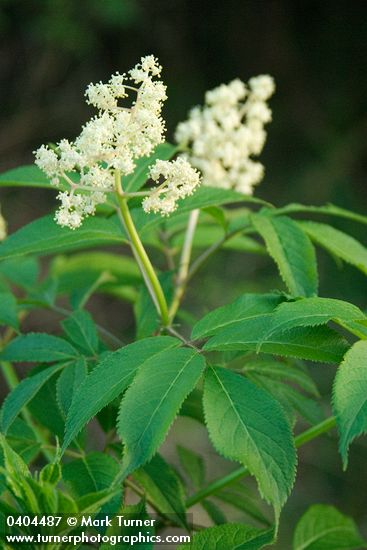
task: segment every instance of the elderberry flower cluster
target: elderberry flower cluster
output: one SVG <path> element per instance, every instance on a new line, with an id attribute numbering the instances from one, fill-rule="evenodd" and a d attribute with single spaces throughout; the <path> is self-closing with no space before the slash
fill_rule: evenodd
<path id="1" fill-rule="evenodd" d="M 157 160 L 150 170 L 150 178 L 158 184 L 148 196 L 144 198 L 142 205 L 145 212 L 159 212 L 164 216 L 171 214 L 177 207 L 177 201 L 181 198 L 191 195 L 200 182 L 200 176 L 198 171 L 192 167 L 190 163 L 183 158 L 180 157 L 174 161 L 169 161 Z"/>
<path id="2" fill-rule="evenodd" d="M 36 163 L 56 187 L 62 184 L 63 191 L 57 195 L 62 204 L 54 217 L 58 224 L 74 229 L 80 226 L 84 218 L 95 213 L 96 206 L 106 201 L 106 193 L 114 190 L 114 171 L 118 169 L 123 177 L 134 171 L 136 159 L 150 154 L 158 144 L 164 141 L 165 125 L 161 115 L 162 106 L 166 98 L 166 86 L 154 77 L 159 77 L 162 69 L 155 56 L 146 56 L 127 74 L 114 74 L 107 83 L 90 84 L 86 91 L 87 103 L 98 109 L 98 114 L 85 124 L 79 136 L 72 143 L 65 139 L 59 142 L 54 150 L 43 144 L 35 153 Z M 121 100 L 129 100 L 129 106 L 121 105 Z"/>
<path id="3" fill-rule="evenodd" d="M 271 111 L 266 103 L 274 92 L 275 86 L 272 77 L 265 75 L 261 75 L 250 79 L 247 86 L 239 79 L 234 80 L 227 85 L 223 84 L 205 94 L 205 105 L 192 109 L 187 121 L 180 123 L 177 127 L 175 137 L 178 144 L 187 151 L 187 157 L 193 165 L 201 171 L 204 185 L 232 189 L 245 194 L 252 194 L 254 186 L 263 178 L 264 168 L 262 164 L 252 159 L 261 153 L 267 136 L 263 126 L 271 121 Z"/>

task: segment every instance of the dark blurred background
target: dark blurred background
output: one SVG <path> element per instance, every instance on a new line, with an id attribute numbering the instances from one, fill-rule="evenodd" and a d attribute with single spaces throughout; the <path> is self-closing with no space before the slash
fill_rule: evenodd
<path id="1" fill-rule="evenodd" d="M 169 97 L 165 109 L 169 138 L 190 107 L 202 101 L 205 90 L 236 77 L 246 80 L 255 74 L 268 73 L 274 76 L 278 90 L 271 102 L 274 120 L 268 127 L 268 142 L 261 158 L 266 167 L 266 176 L 256 195 L 280 205 L 293 201 L 319 205 L 329 201 L 366 214 L 367 128 L 367 32 L 367 1 L 220 0 L 0 0 L 0 76 L 1 80 L 0 171 L 32 161 L 32 151 L 42 143 L 75 136 L 92 111 L 85 103 L 83 94 L 88 83 L 106 79 L 114 72 L 129 70 L 143 55 L 154 53 L 164 67 L 163 78 L 167 84 Z M 321 440 L 303 449 L 297 490 L 285 509 L 279 550 L 290 548 L 289 534 L 296 520 L 308 504 L 316 501 L 334 504 L 355 517 L 362 527 L 367 525 L 366 492 L 367 475 L 365 468 L 367 449 L 364 442 L 354 446 L 348 474 L 342 474 L 335 439 Z M 275 268 L 266 260 L 224 252 L 209 263 L 189 295 L 187 305 L 198 312 L 220 304 L 248 289 L 262 290 L 279 286 Z M 350 267 L 341 268 L 320 253 L 320 295 L 346 298 L 363 308 L 367 306 L 365 277 Z M 55 201 L 51 194 L 37 190 L 14 190 L 1 190 L 0 201 L 11 231 L 51 209 Z M 334 370 L 314 365 L 312 371 L 325 394 L 329 393 Z M 364 227 L 337 219 L 334 225 L 365 241 Z M 223 282 L 218 293 L 218 273 Z"/>

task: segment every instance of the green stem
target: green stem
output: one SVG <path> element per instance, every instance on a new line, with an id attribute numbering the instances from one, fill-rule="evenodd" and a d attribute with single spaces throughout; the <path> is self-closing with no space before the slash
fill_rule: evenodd
<path id="1" fill-rule="evenodd" d="M 187 508 L 191 507 L 209 496 L 215 493 L 234 482 L 250 474 L 247 468 L 241 467 L 222 477 L 217 479 L 208 484 L 208 485 L 187 499 L 186 504 Z M 327 432 L 336 425 L 336 418 L 332 416 L 295 437 L 295 446 L 298 448 L 322 434 Z"/>
<path id="2" fill-rule="evenodd" d="M 191 212 L 188 223 L 184 242 L 182 250 L 174 297 L 169 311 L 170 319 L 173 320 L 178 309 L 185 291 L 188 280 L 188 275 L 193 242 L 200 211 L 198 209 Z"/>
<path id="3" fill-rule="evenodd" d="M 249 229 L 247 225 L 245 227 L 239 228 L 229 232 L 220 239 L 215 243 L 214 243 L 199 256 L 195 260 L 192 264 L 188 272 L 187 277 L 188 282 L 196 273 L 207 260 L 211 256 L 218 250 L 228 241 L 232 238 L 238 235 L 248 233 L 254 230 L 250 227 Z"/>
<path id="4" fill-rule="evenodd" d="M 164 327 L 169 326 L 170 323 L 166 299 L 157 276 L 138 234 L 129 210 L 121 185 L 121 178 L 119 170 L 115 170 L 115 185 L 117 197 L 124 226 L 129 237 L 132 248 L 151 296 L 161 318 L 162 323 Z"/>

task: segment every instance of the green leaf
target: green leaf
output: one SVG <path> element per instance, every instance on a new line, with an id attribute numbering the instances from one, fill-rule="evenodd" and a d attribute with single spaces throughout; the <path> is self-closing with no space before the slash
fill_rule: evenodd
<path id="1" fill-rule="evenodd" d="M 327 298 L 312 297 L 314 298 L 305 298 L 292 302 L 281 303 L 274 312 L 273 317 L 273 327 L 269 333 L 278 332 L 300 326 L 314 326 L 324 324 L 332 320 L 336 322 L 346 322 L 367 319 L 363 312 L 357 307 L 345 301 Z"/>
<path id="2" fill-rule="evenodd" d="M 74 460 L 63 465 L 62 470 L 64 480 L 72 490 L 72 494 L 76 497 L 81 497 L 89 493 L 93 493 L 110 487 L 120 468 L 117 462 L 110 456 L 106 454 L 98 452 L 92 452 L 79 459 Z"/>
<path id="3" fill-rule="evenodd" d="M 134 472 L 133 478 L 144 488 L 148 500 L 163 514 L 182 527 L 187 528 L 185 501 L 185 496 L 181 481 L 173 469 L 158 453 L 148 464 Z"/>
<path id="4" fill-rule="evenodd" d="M 357 527 L 352 519 L 344 515 L 332 506 L 324 505 L 313 505 L 307 510 L 298 523 L 294 534 L 293 545 L 293 550 L 351 550 L 355 549 L 366 548 L 366 542 L 360 537 Z"/>
<path id="5" fill-rule="evenodd" d="M 150 176 L 148 174 L 150 166 L 158 159 L 165 160 L 169 160 L 177 153 L 178 147 L 166 142 L 158 145 L 155 149 L 153 154 L 148 157 L 141 158 L 136 161 L 136 168 L 132 174 L 123 178 L 123 188 L 128 192 L 135 192 L 142 188 Z"/>
<path id="6" fill-rule="evenodd" d="M 248 494 L 248 488 L 242 484 L 238 484 L 234 488 L 232 483 L 230 487 L 215 494 L 216 499 L 226 503 L 243 512 L 251 518 L 261 522 L 263 524 L 269 526 L 271 525 L 268 519 L 264 515 L 257 503 L 257 500 Z"/>
<path id="7" fill-rule="evenodd" d="M 184 550 L 257 550 L 272 543 L 274 536 L 274 530 L 262 530 L 242 524 L 229 523 L 224 525 L 217 526 L 206 529 L 199 532 L 194 535 L 190 544 L 179 545 L 178 548 Z"/>
<path id="8" fill-rule="evenodd" d="M 326 224 L 311 222 L 297 222 L 315 243 L 316 243 L 324 248 L 333 255 L 354 266 L 367 275 L 367 248 L 363 246 L 360 242 L 345 233 Z"/>
<path id="9" fill-rule="evenodd" d="M 44 333 L 29 333 L 24 335 L 19 336 L 10 342 L 0 354 L 0 360 L 31 362 L 42 362 L 65 361 L 77 357 L 78 353 L 74 347 L 64 339 Z"/>
<path id="10" fill-rule="evenodd" d="M 56 388 L 56 394 L 59 407 L 62 414 L 66 418 L 72 402 L 73 397 L 77 392 L 79 388 L 86 378 L 88 371 L 86 362 L 84 357 L 82 357 L 70 364 L 65 366 L 57 381 Z"/>
<path id="11" fill-rule="evenodd" d="M 201 320 L 197 322 L 192 331 L 192 339 L 196 340 L 202 338 L 215 334 L 225 328 L 230 326 L 234 326 L 241 321 L 251 319 L 255 319 L 273 311 L 280 304 L 286 299 L 282 294 L 268 293 L 270 294 L 244 294 L 232 303 L 221 307 L 204 316 Z"/>
<path id="12" fill-rule="evenodd" d="M 193 452 L 193 451 L 181 446 L 177 446 L 177 450 L 181 466 L 191 481 L 194 488 L 199 489 L 203 484 L 205 480 L 205 466 L 202 457 Z"/>
<path id="13" fill-rule="evenodd" d="M 38 392 L 45 383 L 58 371 L 65 365 L 61 364 L 58 364 L 47 368 L 37 374 L 24 379 L 9 393 L 4 402 L 1 411 L 1 427 L 3 432 L 6 433 L 8 429 L 23 407 L 27 405 Z"/>
<path id="14" fill-rule="evenodd" d="M 0 246 L 0 259 L 14 258 L 28 254 L 38 255 L 40 256 L 84 248 L 88 248 L 100 245 L 119 244 L 126 242 L 121 227 L 117 218 L 113 217 L 107 219 L 98 217 L 91 217 L 86 219 L 83 223 L 81 227 L 74 231 L 68 228 L 62 227 L 57 224 L 51 215 L 33 221 L 8 237 Z"/>
<path id="15" fill-rule="evenodd" d="M 31 462 L 38 454 L 41 448 L 40 442 L 38 441 L 34 432 L 21 418 L 16 418 L 10 427 L 7 433 L 7 440 L 9 444 L 26 463 Z"/>
<path id="16" fill-rule="evenodd" d="M 254 319 L 237 324 L 233 327 L 228 327 L 211 338 L 204 346 L 204 350 L 248 350 L 278 355 L 286 357 L 292 357 L 330 363 L 339 363 L 348 349 L 348 342 L 337 333 L 327 327 L 298 327 L 290 330 L 277 333 L 273 333 L 269 337 L 269 330 L 273 327 L 271 314 L 266 314 Z"/>
<path id="17" fill-rule="evenodd" d="M 193 390 L 200 377 L 205 366 L 204 359 L 195 350 L 187 348 L 179 348 L 165 351 L 147 360 L 140 368 L 132 384 L 124 395 L 119 412 L 118 433 L 124 443 L 123 472 L 125 476 L 151 459 L 164 439 L 183 402 L 188 394 Z"/>
<path id="18" fill-rule="evenodd" d="M 315 400 L 304 395 L 297 390 L 286 383 L 287 379 L 283 381 L 275 380 L 268 376 L 264 376 L 260 373 L 256 372 L 246 373 L 248 378 L 257 385 L 265 390 L 276 399 L 278 400 L 283 407 L 291 424 L 295 423 L 298 414 L 312 425 L 319 423 L 323 418 L 323 414 L 320 406 Z"/>
<path id="19" fill-rule="evenodd" d="M 108 503 L 120 494 L 120 489 L 118 488 L 114 490 L 108 489 L 99 491 L 94 493 L 90 493 L 79 498 L 76 502 L 78 509 L 81 514 L 92 514 L 96 513 L 100 511 L 102 507 Z"/>
<path id="20" fill-rule="evenodd" d="M 17 306 L 17 302 L 14 296 L 9 292 L 0 292 L 0 325 L 8 325 L 13 328 L 17 330 L 18 328 Z"/>
<path id="21" fill-rule="evenodd" d="M 132 381 L 139 366 L 163 350 L 180 345 L 177 339 L 166 336 L 144 339 L 124 347 L 108 355 L 97 365 L 80 386 L 73 399 L 67 418 L 65 435 L 62 453 L 87 422 L 114 399 L 124 391 Z"/>
<path id="22" fill-rule="evenodd" d="M 55 186 L 52 185 L 46 175 L 35 165 L 27 165 L 11 169 L 1 174 L 0 175 L 0 187 L 25 187 L 46 188 L 56 190 Z"/>
<path id="23" fill-rule="evenodd" d="M 332 204 L 328 204 L 324 206 L 307 206 L 297 203 L 292 203 L 282 208 L 272 209 L 268 209 L 267 212 L 268 215 L 274 215 L 296 213 L 301 213 L 308 212 L 335 216 L 344 218 L 349 219 L 356 222 L 367 224 L 367 216 L 362 215 L 339 207 Z"/>
<path id="24" fill-rule="evenodd" d="M 50 272 L 51 276 L 56 277 L 58 281 L 58 291 L 61 293 L 69 293 L 73 290 L 77 289 L 81 290 L 95 283 L 102 273 L 110 277 L 110 283 L 103 283 L 102 290 L 107 289 L 113 285 L 118 285 L 141 284 L 141 278 L 139 269 L 134 259 L 120 255 L 110 253 L 109 252 L 87 252 L 77 253 L 70 256 L 57 256 L 53 261 L 51 265 Z"/>
<path id="25" fill-rule="evenodd" d="M 305 391 L 313 396 L 318 396 L 318 391 L 313 381 L 304 369 L 296 365 L 292 365 L 269 359 L 264 358 L 257 361 L 246 362 L 244 366 L 244 372 L 249 379 L 267 391 L 282 404 L 291 421 L 295 420 L 295 413 L 298 413 L 312 424 L 319 423 L 322 419 L 322 412 L 318 403 L 302 394 L 288 383 L 296 384 Z"/>
<path id="26" fill-rule="evenodd" d="M 202 392 L 198 389 L 194 389 L 188 396 L 185 400 L 179 412 L 180 416 L 185 416 L 193 419 L 203 424 L 204 422 L 204 418 L 202 404 Z"/>
<path id="27" fill-rule="evenodd" d="M 46 428 L 55 436 L 57 436 L 60 441 L 63 436 L 65 427 L 64 417 L 61 414 L 56 395 L 56 386 L 59 376 L 59 372 L 56 372 L 40 389 L 33 399 L 29 403 L 27 407 L 34 418 L 37 422 Z M 48 406 L 44 406 L 46 402 Z"/>
<path id="28" fill-rule="evenodd" d="M 27 257 L 25 258 L 18 258 L 11 260 L 4 260 L 0 262 L 0 274 L 12 283 L 22 288 L 29 289 L 36 285 L 39 275 L 39 266 L 36 258 Z"/>
<path id="29" fill-rule="evenodd" d="M 203 500 L 201 503 L 202 506 L 211 520 L 216 525 L 226 524 L 227 520 L 224 514 L 221 510 L 213 501 L 209 500 Z"/>
<path id="30" fill-rule="evenodd" d="M 251 372 L 255 372 L 274 381 L 287 381 L 297 385 L 306 392 L 318 398 L 319 394 L 317 387 L 304 366 L 303 365 L 293 361 L 292 363 L 278 361 L 271 358 L 265 357 L 260 359 L 246 361 L 244 367 L 244 371 L 248 376 Z"/>
<path id="31" fill-rule="evenodd" d="M 340 435 L 339 447 L 343 460 L 344 468 L 347 468 L 348 456 L 348 449 L 351 442 L 357 437 L 367 431 L 367 341 L 363 340 L 354 344 L 345 356 L 344 360 L 338 369 L 335 379 L 333 391 L 333 409 L 335 414 Z"/>
<path id="32" fill-rule="evenodd" d="M 225 369 L 217 367 L 208 369 L 205 380 L 204 395 L 204 408 L 209 434 L 215 447 L 223 456 L 241 463 L 256 477 L 262 497 L 273 505 L 277 521 L 281 509 L 288 497 L 294 482 L 296 467 L 296 453 L 291 431 L 282 408 L 270 395 L 239 375 Z"/>
<path id="33" fill-rule="evenodd" d="M 284 216 L 271 217 L 258 214 L 252 216 L 253 225 L 264 240 L 269 253 L 276 263 L 282 278 L 291 293 L 296 296 L 312 296 L 317 294 L 318 283 L 316 259 L 314 248 L 310 240 L 296 222 Z"/>
<path id="34" fill-rule="evenodd" d="M 78 310 L 71 315 L 61 323 L 62 326 L 66 334 L 73 343 L 77 347 L 84 353 L 94 356 L 98 353 L 98 344 L 99 346 L 98 336 L 95 324 L 90 314 L 86 311 Z"/>

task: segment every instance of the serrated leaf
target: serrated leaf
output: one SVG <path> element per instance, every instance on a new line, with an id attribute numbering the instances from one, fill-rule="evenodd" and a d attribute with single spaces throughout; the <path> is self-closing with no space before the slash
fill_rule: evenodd
<path id="1" fill-rule="evenodd" d="M 343 459 L 344 467 L 347 468 L 349 446 L 354 439 L 360 435 L 367 432 L 367 340 L 356 342 L 347 353 L 342 363 L 339 367 L 336 375 L 333 390 L 333 408 L 337 421 L 338 428 L 340 435 L 339 449 Z"/>
<path id="2" fill-rule="evenodd" d="M 62 364 L 58 364 L 47 368 L 37 374 L 24 379 L 9 393 L 4 402 L 1 411 L 1 428 L 4 433 L 6 433 L 10 426 L 24 406 L 26 406 L 48 380 L 59 370 L 65 366 Z"/>
<path id="3" fill-rule="evenodd" d="M 73 397 L 87 376 L 88 371 L 86 362 L 83 356 L 81 358 L 66 366 L 63 370 L 57 381 L 56 388 L 57 401 L 61 412 L 66 419 L 67 415 L 72 402 Z"/>
<path id="4" fill-rule="evenodd" d="M 148 500 L 163 514 L 171 520 L 187 529 L 186 513 L 184 497 L 184 492 L 181 481 L 173 469 L 158 453 L 148 464 L 134 472 L 133 476 L 144 489 Z"/>
<path id="5" fill-rule="evenodd" d="M 256 477 L 262 497 L 273 505 L 277 520 L 281 509 L 288 497 L 294 482 L 296 466 L 296 453 L 291 431 L 282 408 L 270 395 L 239 375 L 223 368 L 208 368 L 205 379 L 204 396 L 204 406 L 206 421 L 210 437 L 215 447 L 223 456 L 241 463 Z"/>
<path id="6" fill-rule="evenodd" d="M 204 316 L 193 328 L 191 337 L 195 340 L 213 335 L 225 328 L 230 326 L 234 326 L 238 323 L 245 320 L 260 317 L 275 310 L 275 308 L 286 299 L 282 294 L 268 293 L 270 294 L 245 294 L 241 296 L 232 303 L 218 308 Z"/>
<path id="7" fill-rule="evenodd" d="M 40 256 L 84 248 L 88 248 L 99 245 L 116 244 L 126 243 L 124 235 L 118 220 L 116 217 L 107 218 L 95 217 L 91 217 L 84 220 L 82 226 L 75 231 L 68 228 L 59 226 L 54 220 L 52 214 L 38 219 L 23 227 L 8 237 L 4 242 L 0 244 L 0 259 L 14 258 L 28 254 L 38 255 Z"/>
<path id="8" fill-rule="evenodd" d="M 0 354 L 0 359 L 10 361 L 35 362 L 42 362 L 65 361 L 69 360 L 78 356 L 77 350 L 69 343 L 64 339 L 44 333 L 29 333 L 24 335 L 19 336 L 10 342 Z"/>
<path id="9" fill-rule="evenodd" d="M 367 275 L 367 248 L 354 238 L 339 230 L 326 224 L 306 221 L 308 222 L 297 222 L 314 242 L 326 249 L 331 254 L 354 266 Z"/>
<path id="10" fill-rule="evenodd" d="M 56 372 L 40 389 L 27 406 L 31 414 L 38 423 L 49 430 L 53 435 L 58 437 L 61 441 L 65 427 L 65 423 L 58 404 L 56 394 L 56 383 L 60 373 Z M 47 402 L 47 408 L 45 405 Z"/>
<path id="11" fill-rule="evenodd" d="M 223 525 L 217 526 L 206 529 L 199 532 L 194 535 L 190 544 L 179 545 L 177 549 L 189 550 L 258 550 L 271 543 L 274 538 L 274 530 L 261 530 L 247 525 L 241 524 L 230 523 Z"/>
<path id="12" fill-rule="evenodd" d="M 98 336 L 96 326 L 89 312 L 81 310 L 78 310 L 64 320 L 61 324 L 66 334 L 73 343 L 85 353 L 94 356 L 98 353 Z"/>
<path id="13" fill-rule="evenodd" d="M 123 470 L 125 476 L 151 459 L 164 439 L 183 402 L 188 394 L 193 390 L 201 375 L 205 366 L 204 359 L 195 350 L 187 348 L 180 348 L 165 351 L 146 361 L 140 368 L 132 384 L 124 395 L 119 412 L 118 433 L 124 443 Z"/>
<path id="14" fill-rule="evenodd" d="M 0 325 L 8 325 L 13 328 L 17 330 L 18 328 L 17 306 L 17 302 L 15 298 L 12 293 L 8 292 L 0 292 Z"/>
<path id="15" fill-rule="evenodd" d="M 291 422 L 295 421 L 295 413 L 298 413 L 313 425 L 321 421 L 323 417 L 321 409 L 317 402 L 304 395 L 297 389 L 289 385 L 289 382 L 299 385 L 304 390 L 314 396 L 318 394 L 316 386 L 306 371 L 296 366 L 283 363 L 270 359 L 246 362 L 243 370 L 249 379 L 267 391 L 282 404 Z"/>
<path id="16" fill-rule="evenodd" d="M 269 334 L 276 332 L 290 329 L 299 326 L 313 326 L 325 324 L 332 320 L 345 322 L 366 319 L 366 317 L 360 309 L 352 304 L 341 300 L 327 298 L 313 297 L 311 298 L 305 298 L 295 301 L 280 304 L 274 312 L 273 317 L 273 323 L 274 327 L 270 330 Z"/>
<path id="17" fill-rule="evenodd" d="M 324 505 L 312 505 L 305 513 L 300 520 L 296 527 L 293 542 L 293 550 L 349 550 L 366 548 L 366 543 L 360 536 L 357 528 L 352 518 L 345 516 L 332 506 Z"/>
<path id="18" fill-rule="evenodd" d="M 203 458 L 191 450 L 186 448 L 179 445 L 177 448 L 178 456 L 182 467 L 184 471 L 187 475 L 191 481 L 194 488 L 199 489 L 203 484 L 205 480 L 205 467 Z"/>
<path id="19" fill-rule="evenodd" d="M 258 359 L 246 361 L 244 365 L 244 373 L 249 374 L 255 372 L 264 377 L 283 382 L 287 381 L 297 385 L 306 392 L 314 396 L 318 397 L 319 393 L 316 385 L 307 371 L 305 367 L 297 362 L 282 362 L 271 358 L 266 357 Z"/>
<path id="20" fill-rule="evenodd" d="M 170 160 L 176 153 L 179 147 L 166 142 L 158 145 L 155 149 L 152 155 L 136 160 L 136 167 L 133 173 L 123 178 L 123 187 L 126 192 L 133 192 L 137 191 L 143 187 L 149 177 L 149 168 L 157 159 L 166 160 Z"/>
<path id="21" fill-rule="evenodd" d="M 163 350 L 180 345 L 177 339 L 166 336 L 144 339 L 124 347 L 110 354 L 97 365 L 81 385 L 75 395 L 67 416 L 65 436 L 62 453 L 87 422 L 114 399 L 124 391 L 132 381 L 140 365 Z"/>
<path id="22" fill-rule="evenodd" d="M 110 487 L 120 468 L 117 462 L 110 456 L 106 454 L 98 452 L 91 452 L 82 458 L 74 460 L 63 465 L 62 470 L 64 480 L 70 487 L 75 497 L 81 497 L 87 494 L 99 491 Z"/>
<path id="23" fill-rule="evenodd" d="M 27 464 L 33 460 L 38 454 L 41 448 L 41 444 L 37 439 L 35 434 L 31 428 L 20 418 L 16 418 L 8 430 L 7 435 L 7 440 L 9 444 L 16 452 Z"/>
<path id="24" fill-rule="evenodd" d="M 85 495 L 76 500 L 78 511 L 82 514 L 93 514 L 99 512 L 101 508 L 120 494 L 120 489 L 110 490 L 112 489 L 103 490 Z"/>
<path id="25" fill-rule="evenodd" d="M 362 215 L 343 208 L 341 208 L 332 204 L 328 204 L 323 206 L 307 206 L 297 203 L 291 203 L 284 207 L 275 209 L 268 209 L 266 213 L 275 215 L 282 214 L 297 213 L 310 212 L 315 213 L 335 216 L 344 218 L 364 224 L 367 224 L 367 216 Z"/>
<path id="26" fill-rule="evenodd" d="M 255 228 L 264 240 L 269 253 L 276 263 L 282 278 L 291 293 L 296 296 L 312 296 L 317 294 L 318 283 L 317 272 L 316 257 L 313 245 L 308 237 L 295 221 L 284 216 L 274 217 L 257 214 L 252 216 L 252 221 Z"/>
<path id="27" fill-rule="evenodd" d="M 312 425 L 319 423 L 323 418 L 323 414 L 320 405 L 314 400 L 304 395 L 294 388 L 285 383 L 286 379 L 282 382 L 256 373 L 248 374 L 248 378 L 256 384 L 265 390 L 276 399 L 278 400 L 283 407 L 291 424 L 295 422 L 297 413 Z"/>
<path id="28" fill-rule="evenodd" d="M 185 416 L 196 420 L 201 423 L 204 423 L 204 418 L 202 404 L 202 393 L 199 389 L 194 389 L 188 396 L 185 400 L 179 412 L 180 416 Z"/>
<path id="29" fill-rule="evenodd" d="M 272 318 L 270 313 L 239 323 L 232 327 L 226 328 L 208 340 L 204 347 L 205 350 L 249 350 L 283 356 L 322 362 L 339 363 L 347 350 L 349 344 L 339 334 L 327 327 L 299 327 L 286 331 L 274 333 L 269 337 L 269 330 L 272 326 Z"/>

